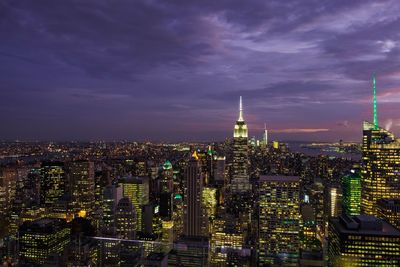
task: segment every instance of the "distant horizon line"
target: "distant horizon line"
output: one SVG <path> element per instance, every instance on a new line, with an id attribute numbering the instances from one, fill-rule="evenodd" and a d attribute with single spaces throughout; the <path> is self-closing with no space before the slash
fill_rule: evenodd
<path id="1" fill-rule="evenodd" d="M 165 144 L 170 144 L 193 143 L 202 143 L 206 144 L 215 143 L 222 143 L 230 139 L 234 139 L 232 137 L 221 140 L 216 140 L 212 141 L 208 140 L 190 140 L 172 141 L 150 140 L 131 140 L 127 139 L 105 140 L 106 139 L 87 140 L 83 139 L 79 140 L 72 140 L 74 139 L 66 140 L 20 140 L 18 139 L 14 140 L 4 139 L 0 139 L 0 143 L 120 143 L 124 142 L 131 143 L 142 143 Z M 286 143 L 338 143 L 341 141 L 344 143 L 360 143 L 363 141 L 346 140 L 342 140 L 340 139 L 335 141 L 323 140 L 318 141 L 318 140 L 311 141 L 309 140 L 272 140 L 267 143 L 270 143 L 276 141 Z M 260 138 L 255 140 L 261 140 Z"/>

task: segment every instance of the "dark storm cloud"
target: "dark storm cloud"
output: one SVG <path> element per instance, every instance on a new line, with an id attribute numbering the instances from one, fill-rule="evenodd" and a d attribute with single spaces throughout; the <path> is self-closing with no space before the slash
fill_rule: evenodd
<path id="1" fill-rule="evenodd" d="M 377 73 L 379 89 L 383 102 L 381 110 L 386 112 L 381 121 L 391 122 L 392 130 L 398 130 L 396 112 L 390 112 L 390 106 L 400 101 L 400 49 L 399 22 L 400 6 L 396 1 L 242 1 L 237 0 L 167 1 L 93 1 L 27 1 L 10 1 L 0 1 L 0 118 L 9 126 L 0 134 L 0 138 L 51 139 L 103 138 L 110 139 L 124 138 L 177 140 L 182 139 L 221 139 L 229 135 L 236 116 L 238 95 L 243 95 L 250 129 L 259 129 L 265 120 L 274 131 L 289 134 L 302 133 L 297 138 L 305 138 L 304 133 L 318 132 L 321 138 L 331 139 L 343 134 L 343 139 L 359 139 L 361 120 L 369 117 L 370 79 L 372 73 Z"/>

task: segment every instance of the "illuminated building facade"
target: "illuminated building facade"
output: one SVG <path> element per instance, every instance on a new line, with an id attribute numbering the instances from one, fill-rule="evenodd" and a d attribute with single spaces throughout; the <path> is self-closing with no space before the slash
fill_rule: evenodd
<path id="1" fill-rule="evenodd" d="M 298 176 L 261 176 L 259 182 L 260 197 L 259 204 L 259 266 L 271 264 L 282 264 L 286 266 L 296 265 L 299 253 L 300 242 L 299 235 L 301 223 L 300 206 L 300 197 L 299 190 L 300 180 Z"/>
<path id="2" fill-rule="evenodd" d="M 161 241 L 165 244 L 172 244 L 174 239 L 174 222 L 171 220 L 168 221 L 162 220 L 162 236 Z"/>
<path id="3" fill-rule="evenodd" d="M 115 210 L 117 205 L 119 201 L 122 197 L 122 187 L 117 185 L 109 185 L 104 188 L 103 192 L 101 208 L 102 219 L 101 220 L 101 228 L 102 234 L 113 236 L 115 233 Z"/>
<path id="4" fill-rule="evenodd" d="M 174 198 L 174 204 L 175 208 L 173 213 L 174 231 L 174 240 L 178 240 L 183 233 L 184 225 L 184 202 L 181 194 L 176 194 Z"/>
<path id="5" fill-rule="evenodd" d="M 167 160 L 163 165 L 162 170 L 162 174 L 160 184 L 160 191 L 161 189 L 160 198 L 160 215 L 163 221 L 171 221 L 173 212 L 174 185 L 173 176 L 174 176 L 171 162 Z"/>
<path id="6" fill-rule="evenodd" d="M 232 216 L 222 212 L 213 222 L 211 231 L 210 248 L 210 262 L 211 266 L 248 266 L 250 253 L 249 249 L 244 247 L 246 240 L 246 232 L 241 228 L 241 224 Z"/>
<path id="7" fill-rule="evenodd" d="M 162 175 L 160 183 L 161 183 L 161 192 L 172 192 L 174 184 L 173 183 L 173 169 L 172 165 L 170 161 L 166 160 L 163 165 L 162 170 Z"/>
<path id="8" fill-rule="evenodd" d="M 301 247 L 302 250 L 315 250 L 321 248 L 321 243 L 317 238 L 317 225 L 315 217 L 315 214 L 312 205 L 308 204 L 305 204 L 301 206 L 302 223 L 300 235 Z"/>
<path id="9" fill-rule="evenodd" d="M 202 205 L 204 209 L 205 213 L 205 215 L 209 218 L 213 218 L 215 215 L 216 211 L 217 199 L 216 200 L 217 194 L 217 190 L 216 188 L 208 187 L 204 187 L 202 193 Z"/>
<path id="10" fill-rule="evenodd" d="M 41 170 L 40 191 L 40 201 L 42 205 L 49 206 L 53 205 L 56 201 L 60 199 L 66 192 L 66 181 L 64 163 L 49 162 L 51 163 L 46 163 L 42 164 Z"/>
<path id="11" fill-rule="evenodd" d="M 184 234 L 187 236 L 201 236 L 204 220 L 203 216 L 202 203 L 203 179 L 203 175 L 201 171 L 201 166 L 199 160 L 194 157 L 192 157 L 189 164 L 185 170 L 185 188 L 184 203 L 185 207 L 184 212 L 185 212 L 184 219 Z"/>
<path id="12" fill-rule="evenodd" d="M 4 214 L 8 214 L 10 208 L 15 196 L 16 192 L 16 183 L 17 173 L 16 169 L 12 168 L 0 168 L 0 213 L 6 215 Z"/>
<path id="13" fill-rule="evenodd" d="M 400 198 L 400 179 L 399 175 L 400 171 L 400 140 L 395 138 L 393 134 L 386 130 L 379 127 L 376 130 L 375 126 L 367 122 L 364 122 L 363 141 L 363 155 L 362 160 L 363 164 L 362 173 L 362 209 L 366 214 L 377 215 L 377 200 L 384 198 Z"/>
<path id="14" fill-rule="evenodd" d="M 329 232 L 328 236 L 329 244 L 328 248 L 329 258 L 329 266 L 341 267 L 342 266 L 400 266 L 400 231 L 386 222 L 373 216 L 364 215 L 352 216 L 342 215 L 338 218 L 331 218 L 329 225 Z"/>
<path id="15" fill-rule="evenodd" d="M 315 215 L 315 219 L 317 231 L 318 236 L 325 236 L 326 223 L 325 216 L 324 208 L 326 199 L 324 196 L 324 187 L 322 183 L 317 181 L 315 181 L 312 185 L 308 186 L 305 186 L 306 191 L 308 200 L 307 200 L 311 205 L 313 209 Z"/>
<path id="16" fill-rule="evenodd" d="M 115 212 L 115 222 L 117 238 L 126 239 L 135 239 L 136 235 L 137 225 L 136 216 L 136 212 L 129 198 L 125 197 L 120 199 L 117 205 Z"/>
<path id="17" fill-rule="evenodd" d="M 264 128 L 264 130 L 262 138 L 262 142 L 261 143 L 264 147 L 265 149 L 268 145 L 268 131 L 265 123 Z"/>
<path id="18" fill-rule="evenodd" d="M 364 213 L 371 215 L 377 215 L 377 200 L 384 198 L 400 198 L 400 139 L 395 138 L 394 134 L 385 129 L 379 127 L 377 115 L 376 84 L 375 76 L 373 80 L 374 97 L 373 106 L 374 110 L 373 115 L 374 123 L 364 121 L 363 128 L 362 159 L 362 209 Z"/>
<path id="19" fill-rule="evenodd" d="M 149 177 L 127 177 L 120 180 L 119 183 L 121 185 L 124 197 L 128 197 L 131 201 L 136 211 L 137 217 L 137 230 L 140 231 L 142 230 L 142 207 L 149 203 Z"/>
<path id="20" fill-rule="evenodd" d="M 279 149 L 280 147 L 280 145 L 278 141 L 274 141 L 273 140 L 272 145 L 274 149 Z"/>
<path id="21" fill-rule="evenodd" d="M 239 112 L 239 117 L 234 127 L 233 140 L 233 160 L 232 169 L 231 192 L 238 193 L 247 192 L 251 190 L 251 186 L 249 182 L 248 167 L 249 163 L 248 149 L 248 129 L 243 117 L 242 97 L 240 97 Z"/>
<path id="22" fill-rule="evenodd" d="M 343 211 L 348 215 L 359 215 L 361 212 L 361 178 L 360 174 L 353 170 L 352 172 L 342 178 L 342 183 L 343 201 L 342 199 Z"/>
<path id="23" fill-rule="evenodd" d="M 27 222 L 22 225 L 19 230 L 19 254 L 21 266 L 32 265 L 36 264 L 39 265 L 45 263 L 50 254 L 56 254 L 60 255 L 68 244 L 70 239 L 70 230 L 65 220 L 44 218 L 31 222 Z"/>
<path id="24" fill-rule="evenodd" d="M 68 171 L 71 194 L 71 202 L 74 213 L 81 217 L 90 216 L 92 215 L 92 211 L 95 203 L 95 194 L 94 167 L 94 163 L 89 161 L 76 161 L 68 164 Z"/>
<path id="25" fill-rule="evenodd" d="M 377 207 L 378 217 L 384 219 L 399 229 L 400 229 L 400 199 L 379 199 L 377 203 Z"/>
<path id="26" fill-rule="evenodd" d="M 326 221 L 328 221 L 328 219 L 332 217 L 336 217 L 340 215 L 342 211 L 342 188 L 340 184 L 338 183 L 334 183 L 327 185 L 325 188 L 325 209 Z"/>
<path id="27" fill-rule="evenodd" d="M 214 181 L 219 184 L 222 184 L 222 186 L 225 182 L 226 173 L 225 166 L 225 157 L 219 156 L 214 156 L 215 165 L 214 176 Z"/>

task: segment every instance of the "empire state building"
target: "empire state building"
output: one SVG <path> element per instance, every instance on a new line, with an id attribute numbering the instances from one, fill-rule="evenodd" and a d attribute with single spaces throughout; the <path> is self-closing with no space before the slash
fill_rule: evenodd
<path id="1" fill-rule="evenodd" d="M 249 182 L 248 167 L 249 162 L 248 153 L 248 129 L 243 117 L 242 97 L 240 95 L 239 110 L 239 116 L 234 127 L 233 140 L 233 161 L 232 172 L 231 191 L 235 193 L 239 193 L 246 192 L 251 190 L 251 186 Z"/>

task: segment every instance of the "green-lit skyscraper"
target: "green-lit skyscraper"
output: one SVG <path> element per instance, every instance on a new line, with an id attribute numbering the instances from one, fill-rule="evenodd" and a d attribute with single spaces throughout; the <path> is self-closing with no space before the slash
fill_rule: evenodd
<path id="1" fill-rule="evenodd" d="M 361 211 L 361 175 L 357 172 L 355 170 L 351 170 L 351 173 L 347 175 L 342 178 L 342 182 L 343 202 L 342 200 L 343 208 L 343 212 L 349 215 L 359 215 Z"/>

